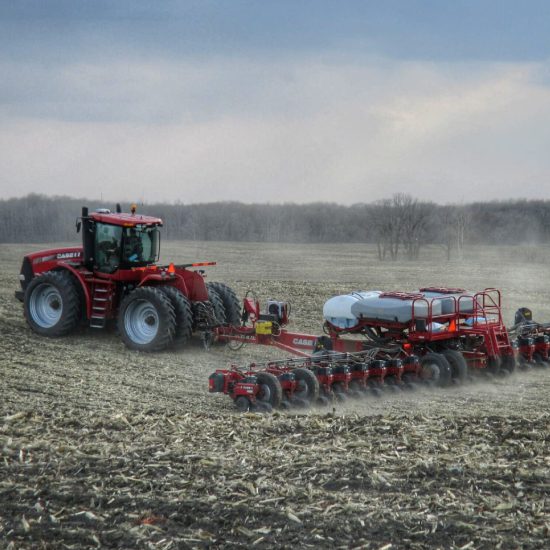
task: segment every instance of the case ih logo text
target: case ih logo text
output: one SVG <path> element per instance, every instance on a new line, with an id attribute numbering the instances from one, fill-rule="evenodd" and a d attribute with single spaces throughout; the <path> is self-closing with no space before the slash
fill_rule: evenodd
<path id="1" fill-rule="evenodd" d="M 292 342 L 294 343 L 292 344 L 299 346 L 314 347 L 316 341 L 312 340 L 303 338 L 294 338 Z"/>
<path id="2" fill-rule="evenodd" d="M 256 336 L 254 335 L 247 335 L 239 334 L 237 340 L 243 340 L 256 341 Z"/>
<path id="3" fill-rule="evenodd" d="M 61 253 L 57 254 L 56 259 L 60 260 L 63 259 L 68 259 L 80 257 L 81 253 L 79 252 L 68 252 L 64 253 Z"/>

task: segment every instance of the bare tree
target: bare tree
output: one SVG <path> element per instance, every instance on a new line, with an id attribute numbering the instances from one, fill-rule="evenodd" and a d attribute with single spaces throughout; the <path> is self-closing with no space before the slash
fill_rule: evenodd
<path id="1" fill-rule="evenodd" d="M 385 199 L 375 203 L 376 208 L 373 213 L 373 224 L 379 260 L 385 260 L 388 254 L 391 260 L 396 260 L 402 247 L 408 259 L 413 260 L 418 258 L 421 246 L 427 243 L 428 229 L 431 221 L 432 211 L 435 205 L 420 202 L 409 194 L 397 193 L 390 199 Z"/>
<path id="2" fill-rule="evenodd" d="M 463 254 L 465 243 L 465 239 L 466 229 L 468 225 L 470 216 L 469 210 L 464 206 L 456 206 L 455 225 L 456 239 L 458 255 L 459 259 L 463 259 Z"/>
<path id="3" fill-rule="evenodd" d="M 465 244 L 465 235 L 470 216 L 468 209 L 462 205 L 451 205 L 447 206 L 440 206 L 437 210 L 437 231 L 439 238 L 432 238 L 433 242 L 437 242 L 443 246 L 445 250 L 447 260 L 451 260 L 452 250 L 455 249 L 459 259 L 463 259 L 463 252 Z"/>
<path id="4" fill-rule="evenodd" d="M 400 198 L 400 210 L 402 218 L 402 238 L 406 256 L 410 260 L 414 260 L 418 259 L 421 246 L 425 245 L 428 239 L 428 230 L 431 222 L 434 217 L 435 205 L 428 203 L 421 202 L 409 195 L 402 195 Z"/>
<path id="5" fill-rule="evenodd" d="M 466 241 L 473 244 L 504 244 L 547 243 L 550 239 L 550 201 L 506 201 L 447 206 L 423 203 L 407 194 L 397 194 L 390 198 L 374 203 L 349 206 L 326 203 L 294 204 L 246 204 L 234 202 L 194 204 L 174 203 L 158 203 L 140 207 L 140 211 L 163 218 L 165 239 L 340 243 L 367 242 L 376 244 L 379 258 L 395 260 L 402 255 L 413 260 L 417 258 L 423 245 L 432 244 L 443 246 L 449 259 L 454 254 L 461 258 Z M 75 232 L 75 219 L 79 214 L 81 206 L 86 205 L 92 210 L 99 207 L 109 207 L 113 209 L 114 205 L 94 200 L 29 195 L 25 197 L 0 200 L 0 243 L 17 242 L 51 242 L 56 241 L 77 242 L 79 238 Z M 126 202 L 122 207 L 125 212 L 130 208 Z"/>
<path id="6" fill-rule="evenodd" d="M 375 203 L 376 207 L 374 211 L 373 222 L 374 231 L 379 259 L 384 260 L 389 252 L 390 259 L 396 260 L 398 256 L 402 238 L 404 222 L 403 211 L 403 206 L 406 201 L 407 195 L 400 193 L 395 195 L 390 199 L 384 199 Z"/>

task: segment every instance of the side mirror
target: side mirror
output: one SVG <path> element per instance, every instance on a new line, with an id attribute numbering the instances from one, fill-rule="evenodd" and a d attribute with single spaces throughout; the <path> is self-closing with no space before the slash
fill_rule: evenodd
<path id="1" fill-rule="evenodd" d="M 76 224 L 76 232 L 79 233 L 81 229 L 82 223 L 80 219 L 77 219 Z"/>

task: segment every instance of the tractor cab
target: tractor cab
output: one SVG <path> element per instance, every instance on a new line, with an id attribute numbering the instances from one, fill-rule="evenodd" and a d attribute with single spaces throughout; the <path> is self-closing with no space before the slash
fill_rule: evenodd
<path id="1" fill-rule="evenodd" d="M 112 213 L 106 209 L 100 209 L 92 213 L 88 213 L 88 209 L 83 207 L 82 216 L 77 223 L 77 229 L 83 228 L 83 247 L 84 263 L 89 269 L 107 274 L 111 274 L 120 269 L 128 269 L 153 265 L 158 261 L 160 250 L 160 233 L 159 228 L 162 224 L 162 219 L 153 217 L 138 215 L 134 206 L 132 206 L 131 214 L 121 213 L 117 205 L 117 213 Z"/>

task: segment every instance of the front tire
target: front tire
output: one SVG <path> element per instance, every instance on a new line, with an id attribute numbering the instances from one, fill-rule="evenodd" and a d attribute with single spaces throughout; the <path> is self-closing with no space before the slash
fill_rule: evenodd
<path id="1" fill-rule="evenodd" d="M 119 311 L 118 320 L 118 328 L 125 345 L 130 349 L 148 352 L 163 350 L 170 345 L 174 338 L 176 327 L 176 316 L 173 305 L 167 295 L 159 289 L 154 287 L 139 287 L 126 296 L 122 301 Z"/>
<path id="2" fill-rule="evenodd" d="M 52 337 L 60 337 L 68 334 L 76 328 L 81 318 L 81 301 L 74 277 L 68 271 L 50 271 L 33 278 L 26 289 L 24 297 L 24 314 L 29 325 L 34 332 L 43 336 Z"/>

